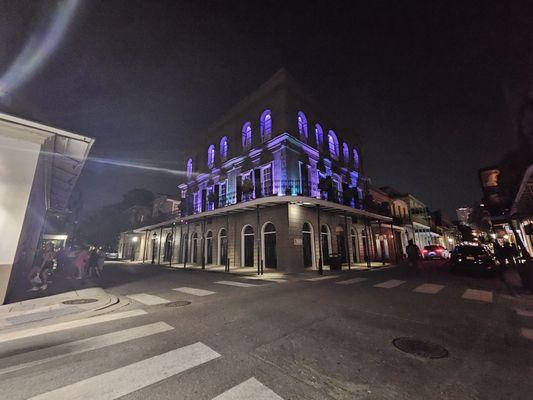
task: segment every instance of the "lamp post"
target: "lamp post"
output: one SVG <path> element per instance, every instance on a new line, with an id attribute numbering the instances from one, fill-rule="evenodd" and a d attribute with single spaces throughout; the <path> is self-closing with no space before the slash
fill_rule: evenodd
<path id="1" fill-rule="evenodd" d="M 157 239 L 157 234 L 155 231 L 152 238 L 152 257 L 151 264 L 155 264 L 155 255 Z"/>

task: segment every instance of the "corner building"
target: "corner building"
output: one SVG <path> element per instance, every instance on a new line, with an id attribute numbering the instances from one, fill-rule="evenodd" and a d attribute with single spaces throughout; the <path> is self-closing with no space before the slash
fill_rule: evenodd
<path id="1" fill-rule="evenodd" d="M 138 229 L 133 234 L 121 235 L 121 241 L 129 241 L 137 260 L 162 264 L 210 267 L 220 265 L 238 268 L 275 269 L 286 272 L 325 268 L 339 262 L 347 266 L 371 261 L 376 258 L 376 242 L 370 225 L 376 223 L 391 224 L 392 218 L 364 210 L 359 142 L 348 142 L 347 138 L 356 139 L 354 134 L 339 125 L 283 69 L 256 91 L 242 101 L 209 128 L 204 141 L 205 147 L 186 161 L 185 167 L 187 178 L 178 187 L 181 198 L 181 215 L 167 221 Z"/>

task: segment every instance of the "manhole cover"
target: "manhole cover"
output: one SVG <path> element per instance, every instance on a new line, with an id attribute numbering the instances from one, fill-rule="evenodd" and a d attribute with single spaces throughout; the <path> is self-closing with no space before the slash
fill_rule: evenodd
<path id="1" fill-rule="evenodd" d="M 449 354 L 448 350 L 441 346 L 437 344 L 422 340 L 414 338 L 405 337 L 401 337 L 393 340 L 392 342 L 395 347 L 402 351 L 419 357 L 432 359 L 443 358 L 447 357 Z"/>
<path id="2" fill-rule="evenodd" d="M 62 304 L 69 305 L 75 305 L 91 303 L 99 301 L 96 299 L 88 298 L 86 299 L 81 299 L 67 300 L 62 302 Z"/>
<path id="3" fill-rule="evenodd" d="M 166 304 L 166 307 L 179 307 L 186 306 L 192 303 L 189 301 L 175 301 Z"/>

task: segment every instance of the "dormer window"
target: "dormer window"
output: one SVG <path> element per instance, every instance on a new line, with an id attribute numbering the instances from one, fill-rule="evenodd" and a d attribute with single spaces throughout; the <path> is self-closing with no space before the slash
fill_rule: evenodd
<path id="1" fill-rule="evenodd" d="M 271 138 L 272 128 L 272 119 L 270 110 L 266 109 L 262 114 L 260 120 L 260 132 L 262 141 L 264 142 L 270 139 Z"/>
<path id="2" fill-rule="evenodd" d="M 215 149 L 214 145 L 210 145 L 208 149 L 208 160 L 207 164 L 209 169 L 213 168 L 214 164 L 215 156 Z"/>
<path id="3" fill-rule="evenodd" d="M 244 150 L 248 150 L 251 148 L 252 142 L 252 133 L 251 124 L 250 122 L 246 122 L 243 126 L 242 131 L 242 145 Z"/>
<path id="4" fill-rule="evenodd" d="M 349 149 L 347 143 L 344 142 L 343 145 L 343 155 L 344 161 L 347 165 L 349 162 Z"/>
<path id="5" fill-rule="evenodd" d="M 299 133 L 301 138 L 306 140 L 308 137 L 307 120 L 304 113 L 300 111 L 298 114 L 298 127 Z"/>
<path id="6" fill-rule="evenodd" d="M 220 157 L 222 161 L 225 161 L 227 159 L 228 153 L 228 138 L 225 136 L 221 139 L 220 144 Z"/>
<path id="7" fill-rule="evenodd" d="M 353 155 L 354 169 L 357 170 L 359 169 L 359 156 L 356 148 L 353 148 Z"/>
<path id="8" fill-rule="evenodd" d="M 315 134 L 316 144 L 318 148 L 321 148 L 323 144 L 323 131 L 321 125 L 317 123 L 315 126 Z"/>
<path id="9" fill-rule="evenodd" d="M 328 147 L 331 157 L 337 160 L 339 159 L 339 145 L 337 137 L 335 133 L 331 130 L 328 133 Z"/>
<path id="10" fill-rule="evenodd" d="M 186 166 L 186 170 L 187 178 L 190 179 L 192 177 L 193 163 L 192 159 L 188 159 Z"/>

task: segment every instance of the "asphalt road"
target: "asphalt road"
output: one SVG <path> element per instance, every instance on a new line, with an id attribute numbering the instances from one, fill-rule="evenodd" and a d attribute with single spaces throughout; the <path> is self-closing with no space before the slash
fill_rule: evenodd
<path id="1" fill-rule="evenodd" d="M 131 304 L 110 314 L 114 319 L 0 343 L 0 399 L 94 399 L 98 398 L 155 399 L 384 399 L 531 399 L 533 395 L 533 342 L 522 334 L 533 327 L 533 315 L 517 315 L 515 308 L 528 310 L 528 304 L 517 302 L 503 295 L 501 284 L 497 280 L 450 276 L 437 261 L 433 269 L 420 276 L 411 275 L 401 268 L 345 273 L 332 279 L 308 280 L 309 276 L 292 275 L 275 282 L 251 280 L 225 274 L 118 263 L 106 267 L 103 287 L 118 296 L 131 296 Z M 400 337 L 411 337 L 441 345 L 449 352 L 447 358 L 431 359 L 405 353 L 393 346 L 392 341 Z M 174 301 L 189 301 L 189 305 L 172 307 Z"/>

